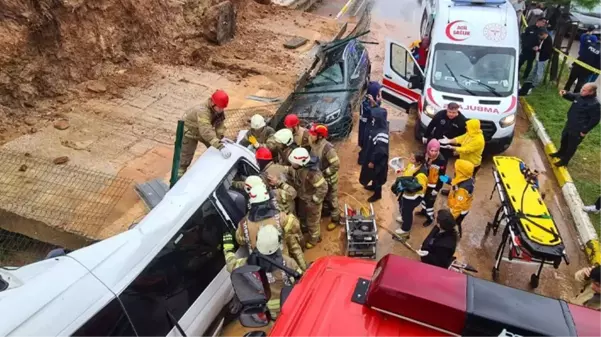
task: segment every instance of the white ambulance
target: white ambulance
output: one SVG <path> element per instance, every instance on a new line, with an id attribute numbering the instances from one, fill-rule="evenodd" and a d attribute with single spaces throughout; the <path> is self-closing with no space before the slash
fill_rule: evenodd
<path id="1" fill-rule="evenodd" d="M 420 33 L 422 37 L 429 36 L 431 42 L 424 71 L 415 65 L 416 61 L 409 49 L 400 43 L 387 39 L 383 83 L 383 98 L 389 103 L 411 111 L 418 111 L 415 126 L 415 138 L 420 139 L 434 115 L 452 102 L 459 103 L 461 112 L 469 119 L 475 118 L 480 120 L 487 144 L 487 149 L 493 152 L 503 152 L 510 146 L 513 137 L 518 99 L 518 72 L 519 32 L 515 10 L 507 0 L 424 0 Z"/>

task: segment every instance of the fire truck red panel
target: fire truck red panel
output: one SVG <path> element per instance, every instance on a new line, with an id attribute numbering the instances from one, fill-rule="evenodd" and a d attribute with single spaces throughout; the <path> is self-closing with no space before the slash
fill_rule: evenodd
<path id="1" fill-rule="evenodd" d="M 600 320 L 601 312 L 584 307 L 572 304 L 568 304 L 569 309 L 571 313 L 573 320 L 576 326 L 577 336 L 601 336 L 601 325 Z"/>
<path id="2" fill-rule="evenodd" d="M 404 258 L 390 254 L 380 260 L 377 266 L 367 293 L 366 305 L 371 307 L 414 320 L 458 334 L 462 333 L 466 319 L 466 299 L 467 279 L 465 275 Z"/>
<path id="3" fill-rule="evenodd" d="M 568 306 L 565 302 L 528 292 L 469 276 L 468 278 L 467 305 L 468 318 L 462 336 L 497 336 L 502 335 L 503 331 L 516 335 L 525 336 L 576 336 L 576 330 Z"/>

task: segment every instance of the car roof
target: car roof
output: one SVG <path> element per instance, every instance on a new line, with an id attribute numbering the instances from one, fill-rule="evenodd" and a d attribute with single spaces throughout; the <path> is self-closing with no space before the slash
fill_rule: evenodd
<path id="1" fill-rule="evenodd" d="M 256 165 L 253 153 L 238 144 L 227 144 L 232 153 L 230 158 L 224 159 L 218 150 L 212 147 L 208 149 L 204 153 L 155 208 L 151 210 L 137 226 L 132 229 L 64 256 L 41 261 L 15 269 L 0 269 L 1 276 L 10 283 L 9 289 L 0 293 L 0 336 L 15 335 L 61 335 L 70 334 L 79 327 L 114 298 L 113 293 L 120 294 L 160 251 L 211 194 L 241 157 Z"/>
<path id="2" fill-rule="evenodd" d="M 359 277 L 370 280 L 376 265 L 375 261 L 366 260 L 343 257 L 323 257 L 314 262 L 294 289 L 287 299 L 275 324 L 271 331 L 269 336 L 421 336 L 445 336 L 441 332 L 412 322 L 389 316 L 351 301 L 352 296 Z"/>

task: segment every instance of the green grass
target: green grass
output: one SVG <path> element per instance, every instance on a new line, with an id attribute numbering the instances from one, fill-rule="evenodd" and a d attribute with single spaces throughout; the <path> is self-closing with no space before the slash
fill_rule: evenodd
<path id="1" fill-rule="evenodd" d="M 588 133 L 584 140 L 580 145 L 576 154 L 570 162 L 568 169 L 570 174 L 585 205 L 593 204 L 599 196 L 601 192 L 601 128 L 599 125 Z M 571 103 L 559 96 L 558 89 L 554 83 L 547 83 L 535 88 L 532 92 L 526 99 L 533 108 L 541 122 L 545 127 L 557 148 L 559 148 L 561 134 L 567 118 L 567 112 Z M 590 218 L 600 238 L 601 224 L 601 217 L 598 215 L 591 215 Z M 570 70 L 566 69 L 563 73 L 567 76 Z M 559 88 L 563 88 L 563 84 Z"/>

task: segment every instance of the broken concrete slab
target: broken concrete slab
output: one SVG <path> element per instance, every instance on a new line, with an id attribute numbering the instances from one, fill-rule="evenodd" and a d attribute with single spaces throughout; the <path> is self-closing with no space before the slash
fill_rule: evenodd
<path id="1" fill-rule="evenodd" d="M 284 43 L 284 47 L 288 49 L 295 49 L 300 47 L 304 45 L 308 42 L 308 39 L 301 37 L 295 37 L 289 40 Z"/>
<path id="2" fill-rule="evenodd" d="M 236 12 L 233 4 L 229 1 L 223 1 L 223 2 L 208 8 L 203 17 L 204 34 L 208 41 L 221 45 L 233 39 L 236 29 Z"/>

